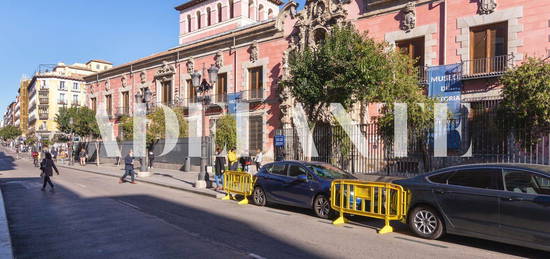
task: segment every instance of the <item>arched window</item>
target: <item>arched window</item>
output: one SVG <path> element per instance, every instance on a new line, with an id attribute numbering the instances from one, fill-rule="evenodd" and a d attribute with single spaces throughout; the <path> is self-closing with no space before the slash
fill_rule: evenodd
<path id="1" fill-rule="evenodd" d="M 207 26 L 210 26 L 211 24 L 211 8 L 209 7 L 208 6 L 206 10 L 207 14 L 206 18 L 207 20 Z"/>
<path id="2" fill-rule="evenodd" d="M 218 23 L 222 21 L 223 18 L 222 13 L 222 7 L 221 3 L 218 3 L 217 6 L 217 15 L 218 19 L 217 21 Z"/>
<path id="3" fill-rule="evenodd" d="M 258 15 L 257 20 L 260 21 L 264 20 L 264 8 L 262 4 L 260 4 L 258 8 Z"/>
<path id="4" fill-rule="evenodd" d="M 233 0 L 229 0 L 229 17 L 230 19 L 234 18 L 234 2 Z"/>
<path id="5" fill-rule="evenodd" d="M 187 24 L 188 32 L 191 32 L 192 28 L 191 17 L 191 15 L 187 15 Z"/>
<path id="6" fill-rule="evenodd" d="M 249 1 L 248 10 L 248 18 L 253 19 L 254 9 L 254 1 L 252 0 Z"/>
<path id="7" fill-rule="evenodd" d="M 270 9 L 268 9 L 268 18 L 273 18 L 273 11 L 270 7 Z"/>
<path id="8" fill-rule="evenodd" d="M 201 15 L 200 11 L 197 11 L 196 13 L 197 25 L 197 29 L 201 29 Z"/>

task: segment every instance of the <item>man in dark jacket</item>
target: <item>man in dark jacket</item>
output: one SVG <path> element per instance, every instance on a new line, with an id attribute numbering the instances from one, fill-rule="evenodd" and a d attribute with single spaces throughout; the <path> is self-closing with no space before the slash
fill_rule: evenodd
<path id="1" fill-rule="evenodd" d="M 124 175 L 120 178 L 119 183 L 121 183 L 125 182 L 125 178 L 129 175 L 131 176 L 131 182 L 132 184 L 136 184 L 134 180 L 134 173 L 135 175 L 133 161 L 134 159 L 132 150 L 130 150 L 128 154 L 124 159 L 125 167 L 125 171 Z"/>
<path id="2" fill-rule="evenodd" d="M 59 176 L 59 172 L 55 165 L 55 164 L 50 153 L 46 152 L 45 157 L 40 164 L 40 168 L 42 171 L 42 175 L 44 179 L 44 181 L 43 186 L 41 190 L 44 191 L 46 187 L 47 184 L 49 184 L 51 188 L 51 191 L 54 192 L 54 187 L 52 182 L 50 178 L 51 177 L 53 176 L 53 171 L 54 169 Z"/>

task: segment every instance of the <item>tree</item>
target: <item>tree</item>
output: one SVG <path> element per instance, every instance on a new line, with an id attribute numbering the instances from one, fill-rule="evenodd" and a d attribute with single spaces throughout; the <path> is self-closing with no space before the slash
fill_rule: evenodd
<path id="1" fill-rule="evenodd" d="M 19 127 L 9 125 L 0 129 L 0 137 L 5 140 L 12 140 L 20 136 L 22 133 Z"/>
<path id="2" fill-rule="evenodd" d="M 529 58 L 519 66 L 507 71 L 500 80 L 503 86 L 502 96 L 503 96 L 499 111 L 499 120 L 508 122 L 503 125 L 504 129 L 517 135 L 521 134 L 526 137 L 519 139 L 520 143 L 526 146 L 534 143 L 538 136 L 550 132 L 550 63 L 538 58 Z"/>
<path id="3" fill-rule="evenodd" d="M 99 126 L 95 117 L 95 112 L 87 107 L 72 107 L 70 108 L 61 108 L 55 118 L 55 121 L 58 125 L 58 129 L 62 132 L 68 134 L 73 133 L 81 137 L 87 137 L 96 138 L 100 136 Z"/>
<path id="4" fill-rule="evenodd" d="M 219 119 L 216 123 L 216 133 L 215 131 L 216 137 L 215 142 L 217 147 L 229 149 L 235 147 L 236 147 L 236 121 L 233 115 L 226 114 Z"/>
<path id="5" fill-rule="evenodd" d="M 147 130 L 146 140 L 148 145 L 152 145 L 160 140 L 165 138 L 166 128 L 164 112 L 161 108 L 155 108 L 151 113 L 147 115 L 147 119 L 149 120 L 149 124 Z M 129 140 L 133 139 L 133 118 L 128 116 L 123 116 L 120 120 L 119 128 L 123 131 L 124 140 Z M 188 126 L 183 113 L 182 109 L 178 108 L 173 110 L 178 120 L 179 126 L 179 137 L 188 137 Z"/>

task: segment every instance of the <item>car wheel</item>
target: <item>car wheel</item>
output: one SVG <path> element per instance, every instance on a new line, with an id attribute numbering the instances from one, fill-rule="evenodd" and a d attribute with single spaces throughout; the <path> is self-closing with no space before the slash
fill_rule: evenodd
<path id="1" fill-rule="evenodd" d="M 267 205 L 267 199 L 264 191 L 261 186 L 256 186 L 253 192 L 253 199 L 255 204 L 259 206 L 263 206 Z"/>
<path id="2" fill-rule="evenodd" d="M 444 231 L 444 226 L 443 221 L 439 213 L 430 207 L 426 206 L 418 206 L 412 210 L 412 212 L 409 217 L 409 226 L 412 231 L 417 235 L 423 238 L 428 239 L 438 239 L 443 235 Z"/>
<path id="3" fill-rule="evenodd" d="M 326 219 L 330 217 L 331 213 L 330 201 L 329 200 L 325 195 L 318 195 L 315 199 L 313 208 L 316 215 L 317 216 L 321 218 Z"/>

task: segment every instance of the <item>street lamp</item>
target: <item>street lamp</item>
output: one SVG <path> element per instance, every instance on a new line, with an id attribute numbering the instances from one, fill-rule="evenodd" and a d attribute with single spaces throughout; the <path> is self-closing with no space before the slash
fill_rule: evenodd
<path id="1" fill-rule="evenodd" d="M 136 104 L 139 103 L 145 103 L 146 107 L 146 113 L 147 115 L 150 111 L 150 103 L 152 96 L 152 92 L 148 89 L 150 88 L 145 88 L 143 94 L 139 93 L 141 92 L 136 93 L 135 98 Z M 144 156 L 141 161 L 141 166 L 140 171 L 143 172 L 147 172 L 148 170 L 148 151 L 147 146 L 145 152 Z M 147 134 L 147 131 L 148 125 L 146 122 L 146 127 L 145 134 Z"/>
<path id="2" fill-rule="evenodd" d="M 213 88 L 217 80 L 219 68 L 213 63 L 208 70 L 208 74 L 209 82 L 203 78 L 204 71 L 205 69 L 203 64 L 203 70 L 202 74 L 196 71 L 191 74 L 192 84 L 195 89 L 197 94 L 202 94 L 197 100 L 202 103 L 202 128 L 201 153 L 200 172 L 197 181 L 195 185 L 196 188 L 205 188 L 206 186 L 205 175 L 206 177 L 207 155 L 207 144 L 208 136 L 206 136 L 206 113 L 207 107 L 210 103 L 210 96 L 208 96 L 208 91 Z"/>

